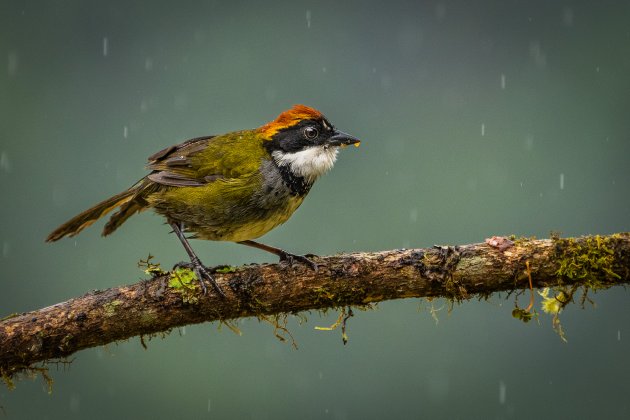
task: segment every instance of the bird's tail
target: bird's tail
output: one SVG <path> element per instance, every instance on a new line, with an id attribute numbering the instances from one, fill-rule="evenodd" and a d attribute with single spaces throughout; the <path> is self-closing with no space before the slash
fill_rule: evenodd
<path id="1" fill-rule="evenodd" d="M 56 241 L 66 236 L 74 236 L 117 207 L 120 207 L 118 211 L 111 216 L 102 233 L 103 236 L 109 235 L 130 217 L 134 214 L 147 208 L 147 202 L 141 197 L 140 193 L 144 191 L 148 185 L 144 179 L 132 187 L 120 193 L 101 202 L 79 214 L 60 226 L 47 237 L 46 242 L 51 242 Z"/>

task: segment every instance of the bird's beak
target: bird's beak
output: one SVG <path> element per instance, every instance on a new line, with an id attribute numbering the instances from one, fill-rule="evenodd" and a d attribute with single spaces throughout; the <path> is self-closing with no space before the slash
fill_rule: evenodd
<path id="1" fill-rule="evenodd" d="M 345 147 L 349 145 L 354 145 L 355 147 L 359 147 L 361 141 L 350 135 L 340 131 L 336 130 L 335 129 L 335 133 L 326 141 L 326 146 L 338 146 Z"/>

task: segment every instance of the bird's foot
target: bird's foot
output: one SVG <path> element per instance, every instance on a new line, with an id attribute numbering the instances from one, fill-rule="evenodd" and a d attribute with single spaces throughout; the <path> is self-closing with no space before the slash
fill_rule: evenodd
<path id="1" fill-rule="evenodd" d="M 204 295 L 207 294 L 207 288 L 205 282 L 206 281 L 210 282 L 215 290 L 221 297 L 225 298 L 227 296 L 225 294 L 208 270 L 201 262 L 201 261 L 197 259 L 190 262 L 180 262 L 175 265 L 174 269 L 182 267 L 183 268 L 187 268 L 193 271 L 197 277 L 201 288 Z"/>
<path id="2" fill-rule="evenodd" d="M 296 261 L 306 265 L 316 272 L 318 271 L 318 265 L 310 259 L 303 255 L 297 255 L 289 253 L 285 251 L 280 251 L 283 252 L 279 255 L 280 259 L 280 262 L 286 262 L 289 266 L 293 266 Z"/>

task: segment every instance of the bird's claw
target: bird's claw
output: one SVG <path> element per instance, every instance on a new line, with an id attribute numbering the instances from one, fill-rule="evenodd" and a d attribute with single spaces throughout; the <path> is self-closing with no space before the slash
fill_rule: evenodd
<path id="1" fill-rule="evenodd" d="M 313 271 L 317 272 L 318 268 L 317 264 L 310 259 L 305 256 L 292 254 L 285 251 L 280 255 L 280 262 L 284 262 L 291 266 L 297 261 L 310 267 Z"/>
<path id="2" fill-rule="evenodd" d="M 208 270 L 200 261 L 193 261 L 189 262 L 180 262 L 175 265 L 173 269 L 181 267 L 191 269 L 196 275 L 203 293 L 205 296 L 207 293 L 207 289 L 205 281 L 209 281 L 215 290 L 221 297 L 225 298 L 227 296 L 225 294 Z"/>

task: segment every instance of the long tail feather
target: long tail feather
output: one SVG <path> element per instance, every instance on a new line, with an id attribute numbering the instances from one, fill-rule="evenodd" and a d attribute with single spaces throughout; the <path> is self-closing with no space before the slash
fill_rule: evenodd
<path id="1" fill-rule="evenodd" d="M 60 226 L 47 237 L 46 242 L 51 242 L 56 241 L 66 236 L 74 236 L 117 207 L 122 207 L 112 218 L 108 224 L 110 228 L 103 231 L 104 236 L 112 232 L 129 217 L 142 209 L 141 202 L 132 201 L 139 191 L 139 184 L 127 190 L 122 192 L 101 202 L 79 214 Z M 113 223 L 115 219 L 120 221 Z M 133 210 L 130 214 L 127 212 Z"/>
<path id="2" fill-rule="evenodd" d="M 145 209 L 146 205 L 137 201 L 138 200 L 133 200 L 125 203 L 121 206 L 119 210 L 110 217 L 110 219 L 105 226 L 102 233 L 103 236 L 107 236 L 114 231 L 120 226 L 129 218 L 135 214 Z"/>

